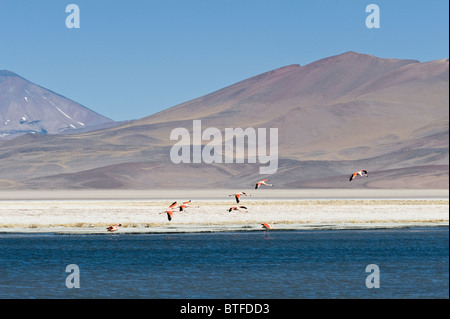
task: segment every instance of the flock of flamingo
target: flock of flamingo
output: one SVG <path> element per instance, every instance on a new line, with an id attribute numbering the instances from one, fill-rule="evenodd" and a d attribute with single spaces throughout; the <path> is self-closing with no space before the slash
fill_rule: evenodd
<path id="1" fill-rule="evenodd" d="M 200 207 L 191 205 L 191 200 L 184 202 L 178 206 L 176 201 L 171 204 L 164 212 L 160 212 L 159 214 L 166 214 L 169 222 L 173 219 L 173 214 L 176 209 L 180 211 L 185 211 L 186 208 L 193 207 Z M 368 173 L 367 170 L 359 170 L 359 171 L 352 173 L 349 179 L 349 183 L 357 177 L 357 176 L 368 177 Z M 234 196 L 237 205 L 241 202 L 241 196 L 252 196 L 244 192 L 239 192 L 237 193 L 231 194 L 228 196 Z M 270 180 L 266 179 L 262 179 L 255 184 L 255 190 L 261 187 L 261 185 L 269 186 L 273 186 L 273 184 L 266 183 Z M 118 231 L 121 224 L 120 223 L 109 226 L 105 229 L 111 234 Z M 241 205 L 237 206 L 233 206 L 228 209 L 228 212 L 237 211 L 246 211 L 248 207 Z M 269 235 L 268 231 L 273 229 L 273 223 L 268 223 L 266 222 L 261 224 L 264 229 L 264 236 L 266 233 Z"/>

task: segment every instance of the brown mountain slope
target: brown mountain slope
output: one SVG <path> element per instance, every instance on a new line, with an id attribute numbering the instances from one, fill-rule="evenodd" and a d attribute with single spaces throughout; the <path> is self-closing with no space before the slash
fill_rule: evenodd
<path id="1" fill-rule="evenodd" d="M 158 140 L 160 145 L 173 145 L 168 136 L 174 127 L 191 128 L 193 119 L 202 119 L 202 127 L 216 127 L 220 129 L 228 127 L 274 127 L 279 128 L 280 154 L 298 159 L 317 159 L 318 154 L 325 152 L 328 156 L 321 155 L 320 159 L 352 159 L 359 154 L 349 154 L 348 158 L 342 155 L 356 146 L 370 147 L 376 154 L 380 154 L 380 146 L 408 139 L 413 130 L 427 132 L 427 128 L 448 124 L 448 60 L 442 60 L 425 63 L 409 60 L 382 59 L 371 56 L 350 52 L 341 55 L 324 59 L 303 67 L 294 65 L 271 71 L 166 110 L 107 133 L 117 135 L 122 139 L 138 130 Z M 104 134 L 100 132 L 100 137 L 107 138 Z M 360 154 L 365 157 L 374 154 Z"/>
<path id="2" fill-rule="evenodd" d="M 448 188 L 448 126 L 449 120 L 448 59 L 423 63 L 413 60 L 383 59 L 353 52 L 348 52 L 303 66 L 292 65 L 261 74 L 207 95 L 122 126 L 73 136 L 22 137 L 8 142 L 0 142 L 0 187 L 39 188 L 45 187 L 68 188 L 153 188 L 218 187 L 248 187 L 261 176 L 258 171 L 262 163 L 248 164 L 173 164 L 168 156 L 175 141 L 169 139 L 171 131 L 176 128 L 185 128 L 192 132 L 193 120 L 201 120 L 203 130 L 208 127 L 225 128 L 278 128 L 279 161 L 277 172 L 269 177 L 278 187 L 305 187 Z M 369 170 L 370 178 L 349 183 L 348 174 L 362 168 Z"/>

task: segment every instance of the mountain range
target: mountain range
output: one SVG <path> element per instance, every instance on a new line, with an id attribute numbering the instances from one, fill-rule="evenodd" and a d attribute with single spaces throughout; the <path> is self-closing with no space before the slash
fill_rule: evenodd
<path id="1" fill-rule="evenodd" d="M 448 155 L 449 137 L 449 60 L 445 59 L 421 63 L 415 60 L 391 59 L 353 52 L 346 53 L 322 59 L 304 66 L 290 65 L 263 73 L 203 96 L 141 119 L 120 125 L 78 134 L 27 134 L 12 139 L 0 140 L 0 189 L 58 188 L 65 189 L 90 188 L 134 189 L 175 188 L 250 188 L 260 178 L 268 178 L 277 188 L 448 188 L 449 159 Z M 169 154 L 176 141 L 169 138 L 173 129 L 183 128 L 192 133 L 194 120 L 201 120 L 203 130 L 211 126 L 222 132 L 227 128 L 278 128 L 278 170 L 272 175 L 260 175 L 260 163 L 172 163 Z M 349 181 L 350 173 L 362 169 L 368 170 L 370 176 Z"/>

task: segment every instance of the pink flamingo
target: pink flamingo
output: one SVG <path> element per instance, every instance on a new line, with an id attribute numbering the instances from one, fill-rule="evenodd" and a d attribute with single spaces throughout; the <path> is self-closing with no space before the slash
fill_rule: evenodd
<path id="1" fill-rule="evenodd" d="M 269 232 L 269 230 L 273 229 L 273 222 L 272 224 L 268 223 L 264 223 L 260 225 L 262 225 L 262 228 L 264 228 L 264 237 L 266 233 L 267 230 L 268 237 L 270 237 Z"/>
<path id="2" fill-rule="evenodd" d="M 236 200 L 236 203 L 239 203 L 240 201 L 240 199 L 242 195 L 245 196 L 252 196 L 248 194 L 247 194 L 244 192 L 240 192 L 238 193 L 228 195 L 230 196 L 234 196 Z"/>
<path id="3" fill-rule="evenodd" d="M 198 208 L 200 206 L 195 206 L 189 205 L 191 202 L 191 200 L 184 202 L 183 204 L 179 206 L 179 211 L 183 211 L 187 208 L 190 207 L 194 207 Z"/>
<path id="4" fill-rule="evenodd" d="M 261 185 L 272 186 L 274 185 L 272 184 L 265 183 L 270 180 L 266 179 L 263 179 L 263 180 L 258 181 L 255 186 L 255 189 L 258 189 Z"/>
<path id="5" fill-rule="evenodd" d="M 359 176 L 363 176 L 368 177 L 368 173 L 367 170 L 361 170 L 356 172 L 355 172 L 350 176 L 349 181 L 351 181 L 359 175 Z"/>
<path id="6" fill-rule="evenodd" d="M 167 217 L 170 223 L 171 219 L 172 221 L 173 215 L 173 208 L 176 206 L 177 202 L 173 202 L 166 211 L 162 212 L 159 213 L 162 214 L 166 213 L 167 215 Z"/>

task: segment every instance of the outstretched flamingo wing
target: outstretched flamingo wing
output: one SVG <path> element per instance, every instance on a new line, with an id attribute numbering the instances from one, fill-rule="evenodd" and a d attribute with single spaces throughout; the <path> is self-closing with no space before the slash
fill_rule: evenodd
<path id="1" fill-rule="evenodd" d="M 172 203 L 169 207 L 170 208 L 174 208 L 175 207 L 177 202 L 176 201 Z"/>

